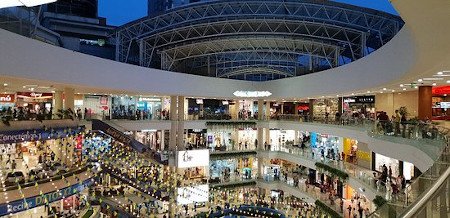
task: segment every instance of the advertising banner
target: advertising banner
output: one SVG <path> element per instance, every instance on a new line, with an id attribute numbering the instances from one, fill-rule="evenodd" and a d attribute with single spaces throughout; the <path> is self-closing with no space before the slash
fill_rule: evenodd
<path id="1" fill-rule="evenodd" d="M 64 198 L 75 194 L 80 192 L 89 186 L 94 182 L 90 179 L 88 179 L 81 183 L 78 183 L 69 187 L 67 187 L 61 190 L 47 193 L 41 195 L 28 198 L 11 202 L 8 204 L 4 204 L 0 205 L 0 216 L 4 216 L 10 214 L 19 212 L 37 207 L 45 205 L 47 203 L 51 203 Z"/>
<path id="2" fill-rule="evenodd" d="M 81 132 L 85 128 L 80 127 L 76 128 L 71 128 L 70 130 L 65 128 L 59 128 L 46 130 L 42 129 L 28 130 L 6 131 L 0 131 L 0 144 L 5 144 L 22 142 L 27 141 L 33 141 L 49 139 L 54 139 L 67 137 L 70 134 L 76 134 Z"/>
<path id="3" fill-rule="evenodd" d="M 179 151 L 177 155 L 177 167 L 179 168 L 200 167 L 209 166 L 209 152 L 208 148 L 203 150 L 193 150 Z"/>

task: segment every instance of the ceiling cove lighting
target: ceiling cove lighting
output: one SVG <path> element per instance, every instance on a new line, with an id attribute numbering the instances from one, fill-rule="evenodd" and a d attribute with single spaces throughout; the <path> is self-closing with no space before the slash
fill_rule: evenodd
<path id="1" fill-rule="evenodd" d="M 0 8 L 5 8 L 10 7 L 21 6 L 32 7 L 44 4 L 52 3 L 58 1 L 56 0 L 1 0 L 0 3 Z"/>
<path id="2" fill-rule="evenodd" d="M 254 97 L 252 98 L 263 97 L 267 97 L 272 95 L 272 93 L 268 91 L 235 91 L 233 94 L 237 97 L 244 97 L 249 98 Z"/>

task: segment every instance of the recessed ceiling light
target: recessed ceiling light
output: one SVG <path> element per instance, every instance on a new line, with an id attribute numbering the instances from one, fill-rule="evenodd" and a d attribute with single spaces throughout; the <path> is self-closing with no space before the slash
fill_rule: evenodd
<path id="1" fill-rule="evenodd" d="M 446 83 L 450 83 L 450 80 L 447 80 Z"/>
<path id="2" fill-rule="evenodd" d="M 423 79 L 418 79 L 418 82 L 423 82 Z"/>
<path id="3" fill-rule="evenodd" d="M 380 91 L 381 94 L 383 94 L 383 91 Z"/>
<path id="4" fill-rule="evenodd" d="M 351 95 L 355 95 L 353 92 Z"/>
<path id="5" fill-rule="evenodd" d="M 442 75 L 444 73 L 442 72 L 437 72 L 437 75 Z"/>
<path id="6" fill-rule="evenodd" d="M 432 86 L 436 86 L 438 84 L 434 83 L 433 82 Z"/>
<path id="7" fill-rule="evenodd" d="M 406 90 L 406 88 L 403 88 L 403 90 Z"/>
<path id="8" fill-rule="evenodd" d="M 323 98 L 326 96 L 321 96 Z"/>
<path id="9" fill-rule="evenodd" d="M 401 84 L 400 83 L 400 87 L 403 87 L 405 85 Z"/>
<path id="10" fill-rule="evenodd" d="M 395 92 L 395 90 L 392 90 L 392 92 Z"/>
<path id="11" fill-rule="evenodd" d="M 367 91 L 367 93 L 370 93 L 370 91 Z"/>
<path id="12" fill-rule="evenodd" d="M 383 88 L 384 91 L 388 89 L 387 88 Z"/>
<path id="13" fill-rule="evenodd" d="M 339 95 L 335 95 L 338 97 L 339 97 Z"/>
<path id="14" fill-rule="evenodd" d="M 419 87 L 417 86 L 413 87 L 416 89 Z"/>
<path id="15" fill-rule="evenodd" d="M 2 84 L 5 86 L 8 86 L 8 84 L 6 83 Z"/>

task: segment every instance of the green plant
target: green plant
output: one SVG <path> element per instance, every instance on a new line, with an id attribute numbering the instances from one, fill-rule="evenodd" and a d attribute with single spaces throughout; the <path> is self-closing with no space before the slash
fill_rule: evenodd
<path id="1" fill-rule="evenodd" d="M 315 204 L 319 209 L 320 210 L 324 212 L 330 216 L 334 218 L 342 218 L 342 216 L 338 213 L 332 209 L 322 202 L 318 200 L 317 201 L 316 199 Z"/>
<path id="2" fill-rule="evenodd" d="M 330 173 L 330 174 L 334 175 L 343 180 L 347 180 L 349 176 L 348 174 L 340 170 L 339 170 L 327 165 L 320 162 L 316 162 L 315 165 L 317 168 L 322 169 Z"/>
<path id="3" fill-rule="evenodd" d="M 373 201 L 373 203 L 377 206 L 375 207 L 379 208 L 388 202 L 387 201 L 386 199 L 379 195 L 377 195 Z"/>
<path id="4" fill-rule="evenodd" d="M 398 109 L 399 111 L 399 113 L 402 117 L 403 115 L 407 116 L 409 114 L 407 108 L 404 106 L 403 106 Z"/>

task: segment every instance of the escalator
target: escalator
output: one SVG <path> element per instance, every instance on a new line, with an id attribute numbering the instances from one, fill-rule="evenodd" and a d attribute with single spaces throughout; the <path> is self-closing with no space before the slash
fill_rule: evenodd
<path id="1" fill-rule="evenodd" d="M 108 124 L 100 120 L 94 119 L 92 121 L 92 130 L 102 131 L 105 135 L 106 134 L 110 136 L 117 141 L 121 142 L 125 145 L 130 146 L 135 150 L 140 153 L 146 153 L 147 149 L 145 145 L 120 131 Z"/>

